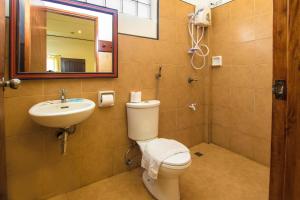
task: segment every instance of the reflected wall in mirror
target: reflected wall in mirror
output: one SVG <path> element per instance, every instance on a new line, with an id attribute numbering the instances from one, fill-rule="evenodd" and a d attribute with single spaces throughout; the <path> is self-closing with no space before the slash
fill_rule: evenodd
<path id="1" fill-rule="evenodd" d="M 66 78 L 89 77 L 117 77 L 117 11 L 112 9 L 105 8 L 85 3 L 67 0 L 18 0 L 11 3 L 12 16 L 11 21 L 11 55 L 18 55 L 16 56 L 11 56 L 11 76 L 25 79 L 28 78 Z"/>

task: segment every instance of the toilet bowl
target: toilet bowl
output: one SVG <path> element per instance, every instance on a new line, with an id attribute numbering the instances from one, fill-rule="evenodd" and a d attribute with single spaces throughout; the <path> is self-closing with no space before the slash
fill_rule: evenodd
<path id="1" fill-rule="evenodd" d="M 158 179 L 153 179 L 149 177 L 146 170 L 144 170 L 143 175 L 143 182 L 149 191 L 156 199 L 163 200 L 180 200 L 179 179 L 180 175 L 191 165 L 191 157 L 189 151 L 184 153 L 179 153 L 172 156 L 164 160 L 159 169 Z M 137 141 L 141 151 L 143 154 L 146 144 L 153 140 L 149 140 L 147 141 Z"/>
<path id="2" fill-rule="evenodd" d="M 189 152 L 184 152 L 182 153 L 178 153 L 170 156 L 163 161 L 160 166 L 157 179 L 150 178 L 146 170 L 144 170 L 143 175 L 143 182 L 148 190 L 156 199 L 161 200 L 180 200 L 179 182 L 179 178 L 182 173 L 191 165 L 191 156 Z M 148 143 L 151 141 L 158 139 L 159 106 L 161 101 L 155 100 L 148 101 L 144 101 L 139 103 L 126 103 L 127 109 L 128 137 L 135 141 L 139 146 L 142 153 L 143 154 Z M 177 142 L 178 145 L 183 145 L 181 144 Z M 176 149 L 176 143 L 175 146 Z"/>

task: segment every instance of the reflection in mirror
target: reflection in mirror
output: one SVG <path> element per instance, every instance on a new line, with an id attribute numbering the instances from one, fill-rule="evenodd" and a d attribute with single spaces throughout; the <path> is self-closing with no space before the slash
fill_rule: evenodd
<path id="1" fill-rule="evenodd" d="M 19 28 L 21 39 L 19 42 L 19 55 L 18 72 L 33 73 L 111 73 L 113 70 L 114 59 L 113 58 L 113 16 L 110 14 L 97 12 L 80 8 L 54 3 L 50 1 L 40 0 L 22 0 L 20 4 L 20 12 L 20 17 Z"/>

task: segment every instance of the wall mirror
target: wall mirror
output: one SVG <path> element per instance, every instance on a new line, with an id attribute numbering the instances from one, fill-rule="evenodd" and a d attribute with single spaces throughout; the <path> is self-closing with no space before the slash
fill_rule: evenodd
<path id="1" fill-rule="evenodd" d="M 17 0 L 11 1 L 10 36 L 10 74 L 12 78 L 29 79 L 68 78 L 101 77 L 109 77 L 116 78 L 118 73 L 117 60 L 118 44 L 117 31 L 117 11 L 113 9 L 98 6 L 86 3 L 68 0 Z"/>

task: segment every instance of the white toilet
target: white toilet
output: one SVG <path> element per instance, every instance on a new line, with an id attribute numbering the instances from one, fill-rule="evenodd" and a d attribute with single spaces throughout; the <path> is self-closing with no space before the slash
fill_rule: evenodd
<path id="1" fill-rule="evenodd" d="M 189 152 L 184 153 L 179 153 L 168 158 L 163 161 L 159 169 L 158 178 L 154 180 L 149 177 L 146 171 L 144 171 L 143 176 L 143 181 L 145 185 L 149 191 L 153 196 L 159 200 L 180 200 L 179 183 L 179 177 L 191 164 L 191 156 Z M 127 103 L 128 133 L 129 138 L 137 142 L 140 148 L 142 153 L 144 153 L 144 150 L 148 142 L 158 139 L 159 106 L 161 101 L 155 100 L 150 100 L 148 101 L 144 101 L 140 103 Z"/>

